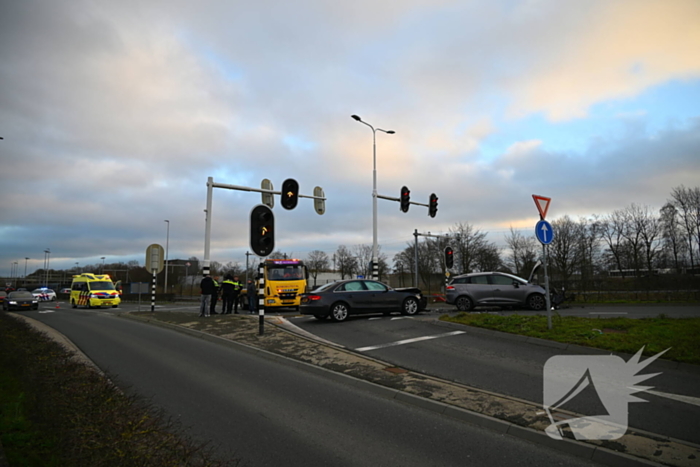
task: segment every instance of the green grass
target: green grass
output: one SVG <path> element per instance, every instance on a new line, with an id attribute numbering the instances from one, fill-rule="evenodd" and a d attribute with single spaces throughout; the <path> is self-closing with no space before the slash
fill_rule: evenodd
<path id="1" fill-rule="evenodd" d="M 76 466 L 106 467 L 139 466 L 184 466 L 213 467 L 237 465 L 237 460 L 217 460 L 210 445 L 193 441 L 177 423 L 135 395 L 126 395 L 105 377 L 87 365 L 74 361 L 64 348 L 22 321 L 0 312 L 0 439 L 9 465 L 13 467 Z"/>
<path id="2" fill-rule="evenodd" d="M 669 348 L 662 358 L 685 363 L 700 364 L 700 318 L 673 319 L 662 316 L 647 319 L 562 317 L 557 314 L 552 317 L 552 330 L 547 329 L 547 318 L 543 315 L 517 315 L 502 316 L 498 315 L 461 313 L 454 316 L 442 316 L 441 320 L 472 326 L 566 343 L 576 344 L 613 351 L 634 354 L 644 346 L 644 356 L 650 356 Z"/>

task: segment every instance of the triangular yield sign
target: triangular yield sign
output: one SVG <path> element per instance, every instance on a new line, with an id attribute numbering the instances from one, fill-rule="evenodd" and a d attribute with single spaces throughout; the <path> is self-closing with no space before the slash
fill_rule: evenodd
<path id="1" fill-rule="evenodd" d="M 541 196 L 532 194 L 532 196 L 538 210 L 540 214 L 541 220 L 545 220 L 551 198 Z"/>

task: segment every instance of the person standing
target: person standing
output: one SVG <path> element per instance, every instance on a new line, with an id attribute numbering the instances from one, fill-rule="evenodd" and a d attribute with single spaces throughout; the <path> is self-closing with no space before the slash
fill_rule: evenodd
<path id="1" fill-rule="evenodd" d="M 200 283 L 201 294 L 200 303 L 200 317 L 210 317 L 211 304 L 212 296 L 216 294 L 216 288 L 213 280 L 210 275 L 206 274 Z"/>
<path id="2" fill-rule="evenodd" d="M 216 275 L 213 279 L 214 290 L 212 294 L 211 299 L 210 314 L 213 315 L 219 314 L 216 312 L 216 306 L 218 301 L 220 290 L 220 286 L 218 280 L 220 278 Z"/>
<path id="3" fill-rule="evenodd" d="M 248 279 L 247 288 L 247 296 L 249 313 L 254 314 L 257 309 L 258 293 L 257 288 L 253 280 Z"/>
<path id="4" fill-rule="evenodd" d="M 222 308 L 222 314 L 231 314 L 235 302 L 238 294 L 236 293 L 237 285 L 233 278 L 230 274 L 226 274 L 223 281 L 221 286 Z"/>
<path id="5" fill-rule="evenodd" d="M 234 276 L 233 280 L 234 286 L 234 299 L 233 297 L 234 314 L 238 314 L 239 298 L 242 287 L 242 285 L 239 281 L 239 280 L 238 276 Z"/>

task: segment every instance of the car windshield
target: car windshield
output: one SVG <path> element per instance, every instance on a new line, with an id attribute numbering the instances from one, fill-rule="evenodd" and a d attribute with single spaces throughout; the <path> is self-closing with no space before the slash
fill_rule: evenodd
<path id="1" fill-rule="evenodd" d="M 11 292 L 8 296 L 8 298 L 13 298 L 17 299 L 26 298 L 33 298 L 33 294 L 27 291 L 14 291 L 16 292 Z"/>
<path id="2" fill-rule="evenodd" d="M 94 282 L 89 282 L 89 289 L 92 290 L 115 290 L 114 285 L 111 281 L 92 281 Z"/>
<path id="3" fill-rule="evenodd" d="M 330 288 L 336 284 L 333 282 L 331 282 L 323 285 L 313 290 L 313 292 L 320 292 L 328 290 Z"/>
<path id="4" fill-rule="evenodd" d="M 289 280 L 299 280 L 304 278 L 302 265 L 279 265 L 281 266 L 268 267 L 268 280 L 280 281 Z"/>

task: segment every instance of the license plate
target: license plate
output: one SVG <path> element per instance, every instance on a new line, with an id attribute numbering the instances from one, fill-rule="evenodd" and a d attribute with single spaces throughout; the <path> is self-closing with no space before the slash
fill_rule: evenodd
<path id="1" fill-rule="evenodd" d="M 30 306 L 32 305 L 28 303 L 24 303 L 22 304 L 20 305 L 22 306 L 26 306 L 24 307 L 28 306 Z"/>
<path id="2" fill-rule="evenodd" d="M 110 301 L 103 301 L 103 304 L 106 305 L 112 305 L 112 302 Z"/>

